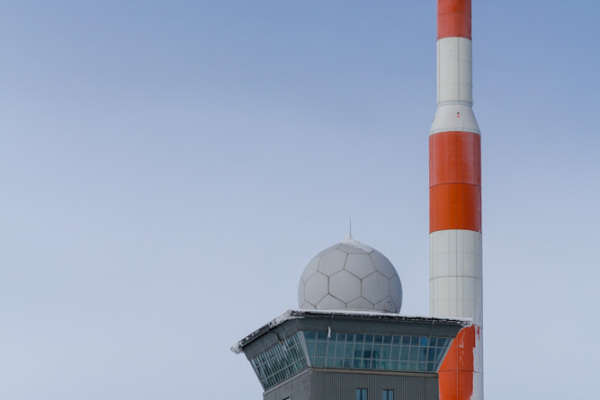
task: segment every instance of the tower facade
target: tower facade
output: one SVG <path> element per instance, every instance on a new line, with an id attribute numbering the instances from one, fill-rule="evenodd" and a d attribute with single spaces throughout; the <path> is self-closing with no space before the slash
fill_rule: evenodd
<path id="1" fill-rule="evenodd" d="M 482 251 L 480 131 L 472 109 L 472 52 L 471 29 L 471 0 L 438 0 L 437 33 L 437 110 L 429 136 L 430 200 L 430 308 L 432 316 L 470 318 L 474 324 L 459 333 L 439 371 L 440 400 L 483 399 L 482 316 Z"/>

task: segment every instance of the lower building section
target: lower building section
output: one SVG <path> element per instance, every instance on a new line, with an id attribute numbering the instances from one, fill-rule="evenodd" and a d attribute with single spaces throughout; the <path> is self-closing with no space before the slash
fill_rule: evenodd
<path id="1" fill-rule="evenodd" d="M 295 400 L 352 400 L 356 399 L 381 400 L 419 400 L 423 399 L 432 400 L 438 400 L 438 374 L 397 374 L 369 373 L 365 371 L 355 372 L 313 369 L 311 368 L 292 379 L 264 393 L 264 400 L 283 400 L 289 398 Z"/>

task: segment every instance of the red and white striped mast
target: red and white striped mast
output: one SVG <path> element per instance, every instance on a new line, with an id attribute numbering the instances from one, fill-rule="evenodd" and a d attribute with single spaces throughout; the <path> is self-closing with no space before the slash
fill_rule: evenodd
<path id="1" fill-rule="evenodd" d="M 439 371 L 440 400 L 483 400 L 482 307 L 481 171 L 480 146 L 480 131 L 472 109 L 472 52 L 471 29 L 471 0 L 438 0 L 437 33 L 437 110 L 429 137 L 430 189 L 430 308 L 432 316 L 445 316 L 469 318 L 473 319 L 473 326 L 463 329 L 455 340 Z"/>

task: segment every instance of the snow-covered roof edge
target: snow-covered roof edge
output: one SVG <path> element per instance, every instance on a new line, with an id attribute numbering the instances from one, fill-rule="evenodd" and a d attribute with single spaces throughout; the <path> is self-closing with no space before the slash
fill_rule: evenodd
<path id="1" fill-rule="evenodd" d="M 464 327 L 472 325 L 472 320 L 468 318 L 440 317 L 420 316 L 409 316 L 383 312 L 373 311 L 328 310 L 287 310 L 282 314 L 245 337 L 241 340 L 231 346 L 231 351 L 237 354 L 243 353 L 243 347 L 266 331 L 268 331 L 282 324 L 287 321 L 313 315 L 346 316 L 362 317 L 365 319 L 413 321 L 447 322 L 458 323 Z"/>

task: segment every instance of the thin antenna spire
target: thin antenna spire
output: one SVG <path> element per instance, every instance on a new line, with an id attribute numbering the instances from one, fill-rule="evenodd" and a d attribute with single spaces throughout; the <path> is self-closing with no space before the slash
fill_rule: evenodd
<path id="1" fill-rule="evenodd" d="M 347 236 L 345 237 L 344 241 L 349 242 L 354 240 L 352 236 L 352 222 L 350 217 L 349 219 L 349 232 Z"/>

